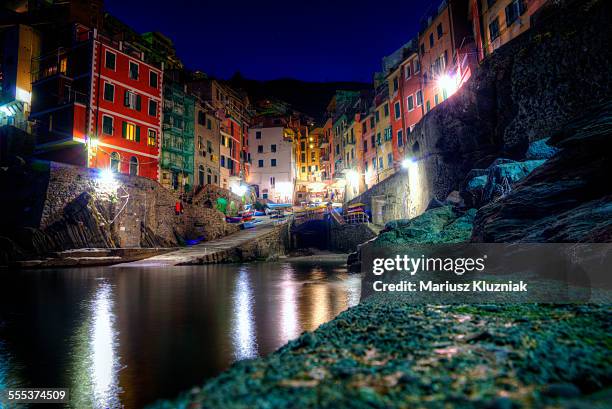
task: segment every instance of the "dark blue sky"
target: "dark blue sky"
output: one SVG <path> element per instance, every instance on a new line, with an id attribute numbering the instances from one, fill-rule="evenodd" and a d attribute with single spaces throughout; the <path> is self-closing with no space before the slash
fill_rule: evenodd
<path id="1" fill-rule="evenodd" d="M 372 1 L 352 0 L 312 0 L 300 1 L 258 0 L 244 1 L 220 0 L 216 1 L 172 0 L 105 0 L 106 9 L 139 32 L 160 31 L 172 39 L 180 57 L 188 67 L 226 78 L 238 70 L 247 78 L 264 80 L 282 77 L 290 77 L 308 81 L 371 81 L 373 72 L 379 70 L 381 58 L 397 49 L 417 33 L 419 19 L 434 0 Z"/>

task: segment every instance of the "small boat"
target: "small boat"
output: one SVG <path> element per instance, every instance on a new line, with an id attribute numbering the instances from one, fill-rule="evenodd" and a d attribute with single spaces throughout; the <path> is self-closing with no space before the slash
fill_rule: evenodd
<path id="1" fill-rule="evenodd" d="M 255 211 L 254 214 L 254 216 L 264 216 L 267 214 L 263 211 Z"/>
<path id="2" fill-rule="evenodd" d="M 241 229 L 248 229 L 256 227 L 254 222 L 245 222 L 240 225 Z"/>
<path id="3" fill-rule="evenodd" d="M 232 217 L 228 216 L 227 218 L 226 216 L 226 222 L 231 223 L 238 223 L 242 222 L 242 217 L 238 216 L 234 216 Z"/>

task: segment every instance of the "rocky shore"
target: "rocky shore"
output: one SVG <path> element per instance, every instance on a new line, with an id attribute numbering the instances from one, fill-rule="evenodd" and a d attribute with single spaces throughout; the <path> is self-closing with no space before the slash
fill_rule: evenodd
<path id="1" fill-rule="evenodd" d="M 312 333 L 305 333 L 266 358 L 239 362 L 219 376 L 172 401 L 157 402 L 150 408 L 285 408 L 289 407 L 350 408 L 462 407 L 467 408 L 568 407 L 594 408 L 606 407 L 612 394 L 612 358 L 609 353 L 612 337 L 612 309 L 608 306 L 582 305 L 578 306 L 530 305 L 499 306 L 495 305 L 471 306 L 409 306 L 372 300 L 350 309 Z"/>

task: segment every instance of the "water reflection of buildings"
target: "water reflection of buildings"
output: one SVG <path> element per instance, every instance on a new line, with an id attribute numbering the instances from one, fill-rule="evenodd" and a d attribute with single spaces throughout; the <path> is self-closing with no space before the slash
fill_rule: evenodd
<path id="1" fill-rule="evenodd" d="M 258 356 L 254 317 L 254 299 L 248 270 L 243 266 L 239 271 L 235 286 L 235 290 L 233 296 L 233 300 L 232 335 L 232 342 L 234 349 L 234 355 L 236 360 L 252 358 Z"/>
<path id="2" fill-rule="evenodd" d="M 97 288 L 91 301 L 88 306 L 87 317 L 75 335 L 75 341 L 74 362 L 71 392 L 71 402 L 75 407 L 114 408 L 122 407 L 119 398 L 120 390 L 118 379 L 118 374 L 120 367 L 117 351 L 117 335 L 115 327 L 115 316 L 113 310 L 113 297 L 111 285 L 103 281 Z"/>

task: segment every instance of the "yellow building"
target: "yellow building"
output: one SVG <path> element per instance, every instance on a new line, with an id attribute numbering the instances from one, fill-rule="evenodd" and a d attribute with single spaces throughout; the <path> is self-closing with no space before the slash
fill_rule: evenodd
<path id="1" fill-rule="evenodd" d="M 495 50 L 529 29 L 531 21 L 531 16 L 547 2 L 547 0 L 499 0 L 495 1 L 482 1 L 482 18 L 484 33 L 483 39 L 485 54 L 491 54 Z"/>
<path id="2" fill-rule="evenodd" d="M 379 182 L 392 175 L 395 171 L 394 167 L 393 148 L 390 106 L 388 99 L 384 99 L 380 104 L 376 106 L 374 113 L 375 121 L 375 134 L 377 163 L 374 171 L 377 181 Z"/>
<path id="3" fill-rule="evenodd" d="M 322 128 L 316 128 L 311 132 L 309 132 L 307 127 L 303 126 L 299 127 L 298 137 L 296 139 L 296 147 L 298 174 L 298 180 L 312 182 L 320 182 L 322 178 L 322 172 L 320 160 L 321 155 L 320 154 L 319 142 L 323 134 Z"/>

